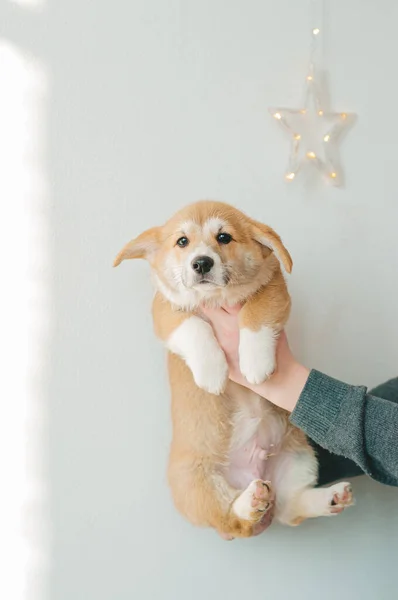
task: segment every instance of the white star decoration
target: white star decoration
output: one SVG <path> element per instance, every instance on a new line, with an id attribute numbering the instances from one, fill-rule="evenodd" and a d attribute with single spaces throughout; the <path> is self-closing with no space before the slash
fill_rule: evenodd
<path id="1" fill-rule="evenodd" d="M 320 94 L 320 84 L 312 67 L 306 79 L 306 91 L 303 109 L 273 108 L 268 110 L 289 135 L 291 142 L 291 147 L 288 167 L 285 176 L 286 180 L 291 181 L 295 179 L 301 169 L 309 163 L 317 168 L 322 175 L 333 185 L 341 185 L 343 181 L 342 171 L 339 165 L 338 156 L 338 142 L 352 124 L 356 115 L 352 113 L 340 112 L 330 112 L 323 109 Z"/>

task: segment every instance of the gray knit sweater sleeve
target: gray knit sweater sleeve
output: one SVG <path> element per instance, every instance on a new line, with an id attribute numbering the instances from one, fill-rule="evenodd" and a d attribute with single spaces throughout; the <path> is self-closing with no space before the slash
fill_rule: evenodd
<path id="1" fill-rule="evenodd" d="M 331 452 L 349 458 L 359 465 L 363 471 L 376 480 L 387 485 L 398 486 L 398 378 L 390 381 L 373 391 L 374 395 L 368 394 L 365 387 L 352 386 L 336 380 L 313 369 L 310 374 L 304 389 L 294 410 L 291 415 L 291 421 L 317 443 Z"/>

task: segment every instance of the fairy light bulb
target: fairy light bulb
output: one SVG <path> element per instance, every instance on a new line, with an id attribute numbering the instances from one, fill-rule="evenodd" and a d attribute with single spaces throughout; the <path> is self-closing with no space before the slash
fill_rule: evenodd
<path id="1" fill-rule="evenodd" d="M 329 142 L 330 138 L 330 134 L 326 134 L 323 139 L 325 143 L 326 142 Z"/>
<path id="2" fill-rule="evenodd" d="M 287 174 L 286 177 L 287 180 L 292 181 L 295 177 L 295 173 L 293 172 L 291 172 Z"/>
<path id="3" fill-rule="evenodd" d="M 319 35 L 320 31 L 320 29 L 318 28 L 314 28 L 312 31 L 313 35 L 315 36 Z"/>
<path id="4" fill-rule="evenodd" d="M 315 152 L 311 151 L 310 151 L 308 152 L 307 153 L 307 157 L 310 159 L 315 159 L 316 157 L 316 156 Z"/>
<path id="5" fill-rule="evenodd" d="M 282 115 L 278 112 L 273 115 L 275 119 L 280 120 L 282 119 Z"/>

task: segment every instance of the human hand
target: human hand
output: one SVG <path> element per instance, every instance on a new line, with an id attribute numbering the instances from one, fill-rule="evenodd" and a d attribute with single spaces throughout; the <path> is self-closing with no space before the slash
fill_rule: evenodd
<path id="1" fill-rule="evenodd" d="M 241 306 L 235 306 L 216 309 L 202 308 L 202 312 L 211 324 L 218 341 L 226 356 L 229 368 L 229 375 L 231 380 L 254 391 L 278 406 L 291 412 L 294 408 L 309 376 L 309 371 L 295 359 L 290 350 L 286 334 L 282 332 L 277 343 L 276 358 L 277 367 L 275 373 L 266 381 L 259 385 L 250 385 L 242 374 L 239 367 L 239 333 L 238 316 Z"/>

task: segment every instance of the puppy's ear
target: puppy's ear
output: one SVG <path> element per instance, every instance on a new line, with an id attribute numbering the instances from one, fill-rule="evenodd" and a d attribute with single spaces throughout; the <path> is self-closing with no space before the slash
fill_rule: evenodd
<path id="1" fill-rule="evenodd" d="M 278 259 L 283 265 L 287 273 L 291 273 L 293 264 L 292 259 L 288 251 L 283 244 L 278 234 L 271 228 L 263 224 L 256 221 L 251 221 L 252 225 L 253 239 L 262 245 L 273 251 Z"/>
<path id="2" fill-rule="evenodd" d="M 127 259 L 146 258 L 158 248 L 160 241 L 160 227 L 155 227 L 146 231 L 125 245 L 116 257 L 113 264 L 114 267 L 118 266 L 123 260 Z"/>

